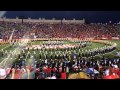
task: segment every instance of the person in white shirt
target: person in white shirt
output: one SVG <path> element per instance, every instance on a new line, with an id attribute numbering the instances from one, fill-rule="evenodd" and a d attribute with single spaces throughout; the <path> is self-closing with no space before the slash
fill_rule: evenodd
<path id="1" fill-rule="evenodd" d="M 116 64 L 112 66 L 117 69 L 119 67 L 116 65 Z"/>
<path id="2" fill-rule="evenodd" d="M 0 68 L 0 79 L 4 79 L 6 76 L 6 72 L 5 68 L 1 67 L 3 68 Z"/>
<path id="3" fill-rule="evenodd" d="M 54 76 L 52 76 L 51 79 L 56 79 L 56 77 Z"/>
<path id="4" fill-rule="evenodd" d="M 67 65 L 66 69 L 66 73 L 69 73 L 69 67 Z"/>
<path id="5" fill-rule="evenodd" d="M 46 65 L 47 63 L 47 58 L 45 61 Z"/>
<path id="6" fill-rule="evenodd" d="M 56 76 L 53 74 L 51 78 L 52 79 L 56 79 Z"/>
<path id="7" fill-rule="evenodd" d="M 108 76 L 110 71 L 109 70 L 108 68 L 105 72 L 105 75 Z"/>

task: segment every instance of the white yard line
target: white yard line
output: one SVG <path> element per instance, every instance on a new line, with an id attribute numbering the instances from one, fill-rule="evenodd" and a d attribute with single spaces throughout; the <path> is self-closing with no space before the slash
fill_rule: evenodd
<path id="1" fill-rule="evenodd" d="M 13 37 L 14 30 L 13 30 L 11 35 L 9 39 L 9 41 L 12 40 L 12 35 Z M 6 62 L 6 57 L 0 64 L 1 65 L 5 60 Z M 7 47 L 3 48 L 4 49 L 10 46 L 5 46 Z M 9 56 L 10 56 L 10 55 L 9 54 Z"/>
<path id="2" fill-rule="evenodd" d="M 5 47 L 0 50 L 1 51 L 5 49 L 11 45 L 9 45 Z"/>
<path id="3" fill-rule="evenodd" d="M 7 67 L 7 61 L 10 61 L 12 65 L 12 62 L 13 64 L 14 60 L 17 60 L 15 58 L 15 54 L 16 54 L 16 55 L 20 54 L 20 52 L 19 47 L 23 46 L 27 45 L 28 41 L 29 43 L 29 38 L 28 40 L 24 40 L 20 42 L 19 43 L 18 45 L 20 46 L 18 47 L 13 50 L 13 52 L 14 54 L 15 53 L 14 55 L 13 53 L 13 58 L 13 59 L 10 58 L 10 54 L 8 57 L 8 59 L 5 59 L 2 63 L 3 65 Z M 8 64 L 10 64 L 9 62 Z M 3 62 L 4 62 L 4 63 L 3 64 Z M 1 65 L 1 64 L 0 63 L 0 65 Z"/>

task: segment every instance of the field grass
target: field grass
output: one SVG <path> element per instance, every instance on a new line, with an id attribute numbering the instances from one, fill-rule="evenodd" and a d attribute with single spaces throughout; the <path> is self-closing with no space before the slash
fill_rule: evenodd
<path id="1" fill-rule="evenodd" d="M 118 58 L 120 57 L 116 56 L 116 52 L 120 51 L 120 41 L 118 40 L 104 40 L 107 41 L 115 42 L 117 45 L 117 49 L 109 53 L 102 55 L 98 55 L 93 58 L 100 60 L 98 59 L 101 59 L 102 56 L 112 58 Z M 89 50 L 90 49 L 104 47 L 105 45 L 106 44 L 95 43 L 91 43 L 93 44 L 86 46 L 88 47 L 82 48 L 79 50 L 82 51 L 83 49 L 83 52 Z M 16 48 L 12 47 L 10 49 L 10 45 L 8 44 L 4 45 L 1 45 L 0 48 L 0 53 L 2 49 L 6 50 L 10 51 L 8 50 L 13 50 Z M 34 62 L 33 57 L 33 53 L 35 53 L 31 50 L 30 49 L 31 57 L 30 59 L 26 58 L 26 63 L 28 64 L 32 64 L 33 60 Z M 38 45 L 39 45 L 43 43 L 42 41 L 34 41 L 30 43 L 27 44 Z M 39 62 L 40 62 L 39 57 L 40 50 L 37 51 L 36 49 L 36 56 L 38 57 L 36 57 Z M 49 50 L 47 50 L 48 54 L 47 53 L 48 57 L 49 59 L 50 57 L 51 51 Z M 42 56 L 43 60 L 45 58 L 44 55 L 45 51 L 41 51 Z M 61 55 L 62 53 L 66 51 L 62 50 L 57 50 L 56 52 L 60 52 Z M 68 43 L 75 44 L 68 41 L 64 41 L 64 44 L 70 44 Z M 1 58 L 1 53 L 0 55 L 0 61 L 1 63 L 4 59 Z M 17 61 L 18 62 L 22 60 L 22 57 L 20 60 L 17 59 L 13 61 Z M 52 51 L 54 57 L 54 54 L 55 56 L 55 51 Z M 25 51 L 26 57 L 27 55 L 27 51 Z M 78 49 L 75 50 L 78 51 Z M 73 51 L 72 52 L 73 54 Z"/>
<path id="2" fill-rule="evenodd" d="M 112 57 L 112 56 L 117 58 L 116 53 L 116 52 L 120 52 L 120 40 L 106 40 L 108 41 L 115 42 L 117 45 L 116 49 L 117 47 L 117 49 L 112 52 L 108 54 L 106 54 L 106 56 L 111 57 Z M 119 57 L 118 56 L 118 58 L 119 58 Z"/>
<path id="3" fill-rule="evenodd" d="M 104 56 L 105 58 L 109 58 L 107 57 L 112 58 L 120 58 L 119 55 L 118 57 L 116 52 L 120 52 L 120 40 L 104 40 L 107 41 L 113 42 L 117 44 L 116 50 L 113 51 L 105 54 L 103 55 L 102 56 Z M 97 58 L 100 58 L 101 56 L 101 55 L 98 55 Z"/>
<path id="4" fill-rule="evenodd" d="M 11 49 L 11 51 L 15 48 L 10 47 L 10 44 L 6 44 L 4 45 L 0 45 L 0 52 L 2 52 L 2 50 L 6 51 L 4 50 L 10 51 Z M 3 59 L 0 53 L 0 63 L 4 58 Z"/>

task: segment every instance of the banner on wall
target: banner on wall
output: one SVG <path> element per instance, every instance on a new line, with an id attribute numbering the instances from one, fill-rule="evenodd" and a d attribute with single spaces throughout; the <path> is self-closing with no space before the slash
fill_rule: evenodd
<path id="1" fill-rule="evenodd" d="M 120 40 L 120 36 L 118 37 L 109 37 L 95 38 L 83 38 L 85 39 L 81 38 L 35 38 L 33 39 L 27 38 L 21 39 L 23 38 L 19 39 L 12 39 L 13 43 L 15 40 L 17 42 L 27 40 L 32 40 L 30 41 L 37 40 Z M 0 43 L 9 43 L 9 40 L 6 40 L 0 39 Z"/>

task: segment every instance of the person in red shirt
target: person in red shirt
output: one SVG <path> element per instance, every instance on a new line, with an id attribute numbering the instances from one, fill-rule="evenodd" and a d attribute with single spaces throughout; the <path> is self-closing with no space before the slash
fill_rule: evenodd
<path id="1" fill-rule="evenodd" d="M 47 73 L 47 66 L 44 66 L 43 69 L 44 73 Z"/>
<path id="2" fill-rule="evenodd" d="M 118 68 L 112 67 L 114 68 L 110 68 L 110 70 L 119 76 L 119 68 Z"/>
<path id="3" fill-rule="evenodd" d="M 119 71 L 118 67 L 117 69 L 116 67 L 114 70 L 114 73 L 116 73 L 116 75 Z"/>
<path id="4" fill-rule="evenodd" d="M 20 69 L 21 68 L 17 68 L 15 71 L 15 77 L 13 78 L 17 79 L 20 79 L 21 74 Z"/>
<path id="5" fill-rule="evenodd" d="M 116 74 L 110 70 L 109 75 L 105 76 L 104 75 L 104 79 L 117 79 L 118 78 L 117 74 Z"/>
<path id="6" fill-rule="evenodd" d="M 43 71 L 45 75 L 45 79 L 47 76 L 47 69 L 48 67 L 47 66 L 43 66 Z"/>
<path id="7" fill-rule="evenodd" d="M 119 77 L 120 79 L 120 69 L 117 73 L 117 74 Z"/>
<path id="8" fill-rule="evenodd" d="M 59 70 L 60 74 L 62 71 L 62 67 L 60 65 Z"/>
<path id="9" fill-rule="evenodd" d="M 63 71 L 61 74 L 61 79 L 66 79 L 67 75 L 66 76 L 66 72 Z"/>
<path id="10" fill-rule="evenodd" d="M 52 70 L 50 66 L 48 66 L 47 71 L 47 76 L 50 77 L 51 75 L 51 70 Z"/>
<path id="11" fill-rule="evenodd" d="M 106 76 L 105 79 L 116 79 L 117 78 L 115 74 L 113 74 Z"/>
<path id="12" fill-rule="evenodd" d="M 9 75 L 11 70 L 12 69 L 8 67 L 6 70 L 6 75 Z"/>
<path id="13" fill-rule="evenodd" d="M 53 73 L 55 73 L 57 70 L 57 68 L 55 67 L 52 68 Z"/>
<path id="14" fill-rule="evenodd" d="M 39 73 L 40 69 L 39 71 L 39 68 L 36 68 L 36 73 Z"/>

